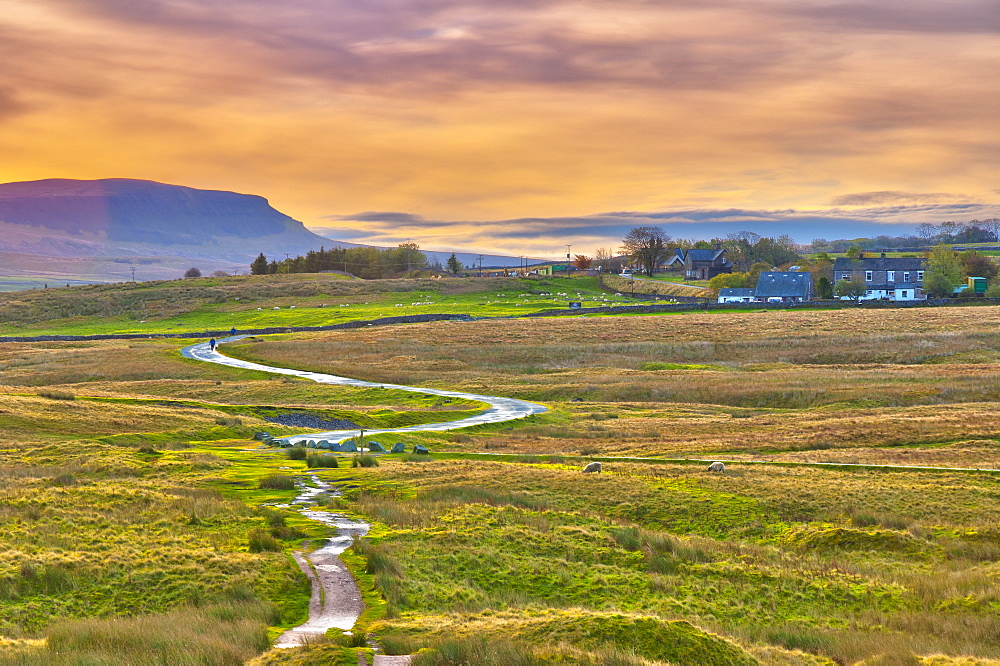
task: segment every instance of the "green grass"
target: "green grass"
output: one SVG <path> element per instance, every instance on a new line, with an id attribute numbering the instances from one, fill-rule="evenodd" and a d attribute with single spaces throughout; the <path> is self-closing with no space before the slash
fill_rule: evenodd
<path id="1" fill-rule="evenodd" d="M 704 629 L 734 638 L 749 654 L 774 655 L 784 650 L 805 649 L 848 662 L 885 652 L 896 654 L 968 653 L 987 658 L 1000 657 L 990 636 L 999 627 L 986 611 L 999 601 L 991 581 L 996 529 L 988 517 L 999 499 L 990 476 L 750 467 L 721 475 L 707 475 L 700 467 L 606 462 L 606 474 L 582 477 L 578 467 L 541 459 L 525 464 L 440 459 L 419 464 L 388 460 L 375 470 L 338 469 L 333 476 L 350 487 L 343 500 L 376 522 L 374 542 L 358 548 L 388 603 L 388 619 L 374 627 L 379 634 L 408 637 L 410 647 L 437 647 L 465 636 L 496 635 L 523 641 L 531 660 L 564 641 L 589 650 L 610 650 L 630 644 L 643 658 L 681 663 L 710 663 L 656 651 L 681 641 L 635 641 L 618 622 L 642 624 L 644 618 L 685 618 L 697 637 Z M 943 607 L 969 629 L 928 630 Z M 587 644 L 555 627 L 559 625 L 588 638 Z M 609 630 L 595 633 L 588 619 Z M 639 634 L 656 636 L 647 626 Z"/>
<path id="2" fill-rule="evenodd" d="M 706 663 L 913 663 L 916 654 L 997 659 L 1000 496 L 994 474 L 906 470 L 908 459 L 989 463 L 996 454 L 996 308 L 944 308 L 913 313 L 872 311 L 697 313 L 668 318 L 513 320 L 365 329 L 246 342 L 232 351 L 278 365 L 546 401 L 554 410 L 525 420 L 447 433 L 406 433 L 399 441 L 429 446 L 432 456 L 379 455 L 378 466 L 319 467 L 248 438 L 255 430 L 279 430 L 259 417 L 293 410 L 394 422 L 405 418 L 454 419 L 478 407 L 405 392 L 325 386 L 181 360 L 172 341 L 10 344 L 1 349 L 0 458 L 0 646 L 0 663 L 58 663 L 39 638 L 71 653 L 66 663 L 126 662 L 241 663 L 266 647 L 263 639 L 304 620 L 309 588 L 288 552 L 328 535 L 326 529 L 293 511 L 268 507 L 294 498 L 292 477 L 315 474 L 338 485 L 343 496 L 317 498 L 323 506 L 370 519 L 373 531 L 344 555 L 368 606 L 356 628 L 396 650 L 418 650 L 432 663 L 479 662 L 613 664 Z M 275 283 L 221 280 L 163 290 L 165 318 L 259 307 L 232 301 L 234 289 L 270 289 L 246 297 L 286 298 L 283 314 L 294 300 L 318 297 L 322 278 L 295 277 Z M 267 656 L 262 663 L 352 663 L 361 649 L 331 642 Z M 342 282 L 352 298 L 417 301 L 431 286 Z M 891 463 L 888 469 L 794 466 L 783 462 L 855 458 Z M 708 474 L 703 463 L 678 464 L 664 458 L 707 456 L 728 451 L 726 474 Z M 457 300 L 482 297 L 482 282 L 437 285 Z M 23 302 L 22 323 L 60 302 Z M 581 466 L 592 458 L 604 461 L 605 473 L 582 475 Z M 767 458 L 783 464 L 744 465 L 738 456 Z M 150 636 L 141 646 L 127 636 L 136 627 Z M 657 455 L 659 460 L 627 461 L 622 455 Z M 78 314 L 86 327 L 103 313 Z"/>
<path id="3" fill-rule="evenodd" d="M 596 278 L 489 278 L 362 281 L 345 279 L 338 275 L 289 275 L 191 279 L 130 284 L 98 285 L 0 294 L 0 335 L 139 333 L 167 333 L 293 326 L 323 326 L 357 320 L 425 313 L 465 314 L 487 317 L 519 315 L 550 309 L 566 309 L 570 301 L 582 302 L 586 308 L 630 301 L 625 297 L 613 297 L 600 291 Z"/>

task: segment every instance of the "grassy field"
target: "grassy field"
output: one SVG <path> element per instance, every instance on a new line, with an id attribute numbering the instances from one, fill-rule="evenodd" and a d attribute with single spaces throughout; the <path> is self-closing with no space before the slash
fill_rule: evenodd
<path id="1" fill-rule="evenodd" d="M 1000 478 L 994 473 L 813 466 L 817 462 L 998 468 L 1000 307 L 907 310 L 755 311 L 624 317 L 447 322 L 253 338 L 224 348 L 234 356 L 364 379 L 519 397 L 546 403 L 552 411 L 526 420 L 448 433 L 408 434 L 399 440 L 429 446 L 432 456 L 385 456 L 378 467 L 307 470 L 340 485 L 345 495 L 319 502 L 372 520 L 373 532 L 346 555 L 371 607 L 359 626 L 392 654 L 423 650 L 417 663 L 578 664 L 983 664 L 999 662 Z M 335 638 L 299 649 L 261 654 L 278 630 L 303 621 L 309 590 L 288 552 L 316 543 L 325 530 L 291 512 L 262 506 L 289 499 L 295 491 L 259 489 L 267 474 L 305 475 L 307 464 L 251 440 L 257 429 L 280 434 L 308 431 L 263 420 L 287 411 L 385 426 L 457 418 L 476 407 L 398 391 L 336 387 L 194 362 L 176 352 L 187 340 L 134 340 L 0 344 L 0 514 L 0 664 L 357 663 L 356 649 Z M 161 287 L 181 300 L 158 322 L 216 321 L 233 302 L 209 304 L 185 281 Z M 726 473 L 711 474 L 678 458 L 725 459 Z M 281 308 L 290 326 L 310 322 L 316 308 Z M 427 292 L 384 289 L 377 297 L 412 302 Z M 71 330 L 24 312 L 20 326 Z M 581 466 L 598 456 L 606 473 L 582 476 Z M 305 292 L 266 298 L 309 299 Z M 98 326 L 95 312 L 81 326 Z M 128 295 L 108 293 L 105 304 Z"/>
<path id="2" fill-rule="evenodd" d="M 481 278 L 409 279 L 368 281 L 331 274 L 294 274 L 290 275 L 209 278 L 100 285 L 0 293 L 0 335 L 155 333 L 295 326 L 322 326 L 362 319 L 430 313 L 465 314 L 476 316 L 507 316 L 558 308 L 565 309 L 570 301 L 581 302 L 587 307 L 630 303 L 630 298 L 606 293 L 599 288 L 596 278 Z"/>

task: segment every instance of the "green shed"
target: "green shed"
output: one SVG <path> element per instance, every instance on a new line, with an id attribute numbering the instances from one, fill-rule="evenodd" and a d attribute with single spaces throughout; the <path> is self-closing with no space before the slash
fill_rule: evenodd
<path id="1" fill-rule="evenodd" d="M 983 277 L 968 277 L 968 290 L 978 296 L 983 296 L 987 289 L 987 279 Z"/>

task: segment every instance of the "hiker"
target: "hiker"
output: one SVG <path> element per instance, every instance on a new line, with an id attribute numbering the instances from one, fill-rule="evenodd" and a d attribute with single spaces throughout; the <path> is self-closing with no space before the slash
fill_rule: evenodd
<path id="1" fill-rule="evenodd" d="M 237 330 L 236 329 L 235 327 L 232 327 L 230 331 L 230 335 L 232 336 L 236 335 Z"/>
<path id="2" fill-rule="evenodd" d="M 213 353 L 214 352 L 217 345 L 217 341 L 213 338 L 209 340 L 210 349 Z"/>

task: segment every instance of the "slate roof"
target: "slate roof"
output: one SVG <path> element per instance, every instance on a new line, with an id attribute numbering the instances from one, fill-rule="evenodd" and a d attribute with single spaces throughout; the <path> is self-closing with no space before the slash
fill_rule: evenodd
<path id="1" fill-rule="evenodd" d="M 926 259 L 919 257 L 867 257 L 863 259 L 855 259 L 844 257 L 837 257 L 833 267 L 833 271 L 853 271 L 857 270 L 876 271 L 890 270 L 895 271 L 910 271 L 925 270 Z"/>
<path id="2" fill-rule="evenodd" d="M 760 299 L 775 298 L 779 297 L 809 299 L 812 292 L 812 274 L 808 272 L 762 272 L 759 276 L 757 286 L 755 290 L 755 296 Z"/>
<path id="3" fill-rule="evenodd" d="M 687 257 L 688 261 L 714 262 L 726 251 L 722 249 L 692 249 L 687 251 Z"/>
<path id="4" fill-rule="evenodd" d="M 719 297 L 754 297 L 754 289 L 748 288 L 722 288 L 719 292 Z"/>

